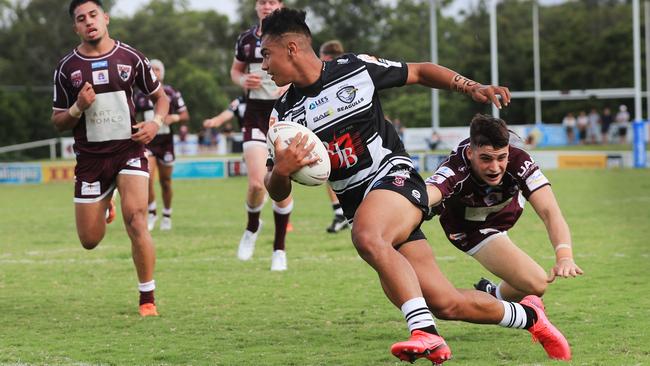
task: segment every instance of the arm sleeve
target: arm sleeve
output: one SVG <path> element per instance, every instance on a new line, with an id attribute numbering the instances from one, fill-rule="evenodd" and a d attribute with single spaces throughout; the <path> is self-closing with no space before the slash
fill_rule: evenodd
<path id="1" fill-rule="evenodd" d="M 69 108 L 74 103 L 70 101 L 70 97 L 67 92 L 64 84 L 68 81 L 64 74 L 57 68 L 54 72 L 53 81 L 53 110 L 60 110 Z"/>
<path id="2" fill-rule="evenodd" d="M 544 175 L 538 165 L 528 153 L 520 149 L 517 154 L 511 157 L 510 164 L 513 164 L 513 166 L 516 171 L 515 175 L 519 185 L 525 198 L 528 199 L 532 193 L 542 187 L 550 184 L 549 180 Z"/>
<path id="3" fill-rule="evenodd" d="M 406 84 L 408 73 L 408 68 L 406 64 L 401 62 L 392 61 L 363 54 L 357 56 L 360 61 L 364 62 L 374 84 L 377 89 L 383 89 L 402 86 Z"/>
<path id="4" fill-rule="evenodd" d="M 170 107 L 170 110 L 174 110 L 176 113 L 183 112 L 188 109 L 187 108 L 185 103 L 180 91 L 175 90 L 173 94 L 173 97 L 171 101 L 172 107 Z"/>
<path id="5" fill-rule="evenodd" d="M 135 82 L 139 89 L 145 93 L 148 96 L 155 92 L 161 85 L 159 81 L 154 74 L 149 61 L 147 58 L 140 54 L 138 54 L 139 58 L 140 59 L 135 68 L 136 68 Z"/>

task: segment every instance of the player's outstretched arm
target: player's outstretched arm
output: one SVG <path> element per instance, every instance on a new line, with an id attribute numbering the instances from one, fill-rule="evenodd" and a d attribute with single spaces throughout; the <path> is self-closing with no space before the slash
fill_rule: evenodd
<path id="1" fill-rule="evenodd" d="M 511 95 L 509 89 L 503 86 L 497 86 L 483 85 L 463 76 L 456 72 L 445 67 L 431 63 L 407 63 L 408 69 L 407 85 L 418 84 L 433 88 L 450 90 L 469 95 L 474 100 L 480 103 L 492 103 L 499 108 L 506 106 L 510 103 Z"/>
<path id="2" fill-rule="evenodd" d="M 224 123 L 232 119 L 235 115 L 230 109 L 226 109 L 216 116 L 212 118 L 204 120 L 203 123 L 203 127 L 208 128 L 218 127 L 222 125 Z"/>
<path id="3" fill-rule="evenodd" d="M 556 199 L 552 191 L 551 187 L 547 185 L 533 192 L 529 198 L 529 201 L 545 225 L 556 256 L 556 262 L 550 272 L 548 282 L 551 282 L 558 276 L 565 278 L 578 276 L 583 274 L 582 270 L 575 262 L 573 258 L 570 230 L 562 214 Z"/>
<path id="4" fill-rule="evenodd" d="M 443 197 L 442 196 L 442 192 L 436 187 L 432 185 L 428 184 L 426 185 L 427 193 L 429 198 L 428 205 L 429 207 L 433 207 L 438 206 L 441 202 Z"/>

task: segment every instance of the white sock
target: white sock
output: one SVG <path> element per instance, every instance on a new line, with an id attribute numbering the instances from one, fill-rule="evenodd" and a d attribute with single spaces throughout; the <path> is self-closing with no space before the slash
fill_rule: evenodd
<path id="1" fill-rule="evenodd" d="M 292 199 L 291 202 L 285 207 L 279 207 L 276 202 L 273 202 L 273 211 L 277 213 L 282 215 L 286 215 L 291 213 L 293 208 L 294 202 Z"/>
<path id="2" fill-rule="evenodd" d="M 155 280 L 151 280 L 151 281 L 143 283 L 139 283 L 138 287 L 140 292 L 146 292 L 153 291 L 155 288 Z"/>
<path id="3" fill-rule="evenodd" d="M 157 208 L 156 201 L 154 201 L 148 205 L 148 210 L 151 211 L 155 211 Z"/>
<path id="4" fill-rule="evenodd" d="M 502 295 L 501 292 L 501 286 L 503 282 L 502 282 L 498 284 L 495 291 L 495 297 L 499 300 L 504 300 Z"/>
<path id="5" fill-rule="evenodd" d="M 504 316 L 499 325 L 503 327 L 512 328 L 525 329 L 527 322 L 527 315 L 522 305 L 518 303 L 508 302 L 504 301 L 500 301 L 504 307 Z"/>
<path id="6" fill-rule="evenodd" d="M 172 212 L 172 208 L 163 208 L 162 212 L 163 216 L 171 217 Z"/>
<path id="7" fill-rule="evenodd" d="M 401 309 L 407 322 L 408 327 L 410 332 L 416 329 L 424 328 L 430 326 L 435 326 L 435 322 L 431 313 L 423 297 L 418 297 L 406 301 L 401 307 Z"/>
<path id="8" fill-rule="evenodd" d="M 245 205 L 247 212 L 249 212 L 254 213 L 259 212 L 263 209 L 265 202 L 263 201 L 260 205 L 256 207 L 251 207 L 247 202 Z"/>

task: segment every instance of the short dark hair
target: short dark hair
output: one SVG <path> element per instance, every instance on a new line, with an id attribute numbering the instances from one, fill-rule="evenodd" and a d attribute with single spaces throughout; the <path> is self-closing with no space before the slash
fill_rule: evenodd
<path id="1" fill-rule="evenodd" d="M 312 37 L 311 32 L 305 21 L 306 17 L 305 11 L 287 8 L 279 8 L 262 20 L 262 37 L 267 36 L 280 36 L 286 33 L 295 33 L 302 34 L 311 39 Z"/>
<path id="2" fill-rule="evenodd" d="M 344 53 L 344 49 L 342 43 L 338 40 L 331 40 L 322 44 L 320 48 L 320 53 L 327 56 L 333 57 L 337 57 L 343 54 Z"/>
<path id="3" fill-rule="evenodd" d="M 496 149 L 503 148 L 509 144 L 510 132 L 506 124 L 502 119 L 493 117 L 488 115 L 476 114 L 473 118 L 470 124 L 470 142 L 473 147 L 491 146 Z"/>
<path id="4" fill-rule="evenodd" d="M 70 2 L 69 9 L 69 14 L 71 18 L 74 18 L 74 11 L 75 11 L 77 7 L 87 2 L 93 2 L 103 10 L 103 5 L 101 1 L 102 0 L 73 0 Z"/>

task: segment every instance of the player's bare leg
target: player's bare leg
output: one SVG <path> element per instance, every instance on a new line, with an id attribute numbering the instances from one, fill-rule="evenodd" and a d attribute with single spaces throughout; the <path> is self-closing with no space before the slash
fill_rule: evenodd
<path id="1" fill-rule="evenodd" d="M 497 287 L 494 295 L 499 299 L 511 301 L 521 301 L 525 296 L 530 295 L 543 296 L 547 287 L 547 276 L 543 268 L 522 250 L 514 244 L 507 235 L 497 235 L 472 256 L 478 261 L 488 270 L 499 278 L 503 280 Z"/>
<path id="2" fill-rule="evenodd" d="M 241 260 L 248 260 L 252 257 L 255 247 L 256 240 L 261 230 L 262 223 L 259 218 L 265 201 L 266 190 L 263 183 L 263 178 L 266 172 L 266 161 L 268 153 L 264 145 L 251 142 L 244 147 L 244 160 L 247 168 L 248 184 L 246 199 L 247 221 L 246 229 L 240 241 L 238 249 L 238 258 Z"/>
<path id="3" fill-rule="evenodd" d="M 112 193 L 108 193 L 104 198 L 97 202 L 87 203 L 75 203 L 75 217 L 78 236 L 81 243 L 84 248 L 89 250 L 94 248 L 100 243 L 104 236 L 106 231 L 106 213 L 109 208 L 112 197 Z"/>
<path id="4" fill-rule="evenodd" d="M 126 230 L 131 241 L 132 255 L 139 281 L 140 299 L 140 312 L 142 316 L 157 315 L 154 298 L 155 283 L 153 278 L 155 263 L 155 251 L 152 238 L 147 228 L 147 216 L 148 178 L 140 175 L 118 174 L 117 184 L 121 198 L 121 206 Z"/>
<path id="5" fill-rule="evenodd" d="M 157 213 L 157 207 L 155 195 L 155 191 L 154 182 L 156 175 L 157 160 L 155 156 L 151 154 L 147 154 L 148 156 L 149 176 L 150 178 L 148 184 L 148 209 L 147 222 L 149 231 L 153 230 L 156 222 L 158 218 Z"/>
<path id="6" fill-rule="evenodd" d="M 172 213 L 172 206 L 171 208 L 173 194 L 172 185 L 172 179 L 173 165 L 166 165 L 159 162 L 158 169 L 159 178 L 161 189 L 161 193 L 163 201 L 164 207 L 162 213 L 162 217 L 160 227 L 161 230 L 170 230 L 172 227 L 171 215 Z"/>
<path id="7" fill-rule="evenodd" d="M 352 240 L 360 256 L 377 271 L 386 295 L 394 305 L 401 309 L 411 332 L 409 340 L 394 344 L 391 348 L 392 354 L 404 361 L 411 361 L 423 357 L 440 364 L 451 357 L 451 352 L 442 338 L 438 335 L 432 315 L 428 308 L 419 285 L 417 274 L 406 258 L 394 249 L 394 244 L 405 241 L 421 220 L 422 212 L 399 194 L 388 190 L 373 190 L 365 198 L 357 210 L 352 231 Z"/>
<path id="8" fill-rule="evenodd" d="M 400 249 L 400 253 L 404 255 L 412 265 L 417 274 L 422 291 L 429 307 L 435 316 L 447 320 L 459 320 L 481 324 L 497 324 L 501 326 L 510 328 L 527 329 L 533 336 L 533 340 L 539 340 L 550 358 L 567 360 L 571 358 L 571 352 L 567 341 L 560 331 L 551 324 L 547 319 L 540 299 L 531 294 L 518 303 L 502 301 L 484 292 L 473 290 L 456 290 L 439 269 L 432 250 L 425 240 L 420 240 L 404 244 Z"/>

